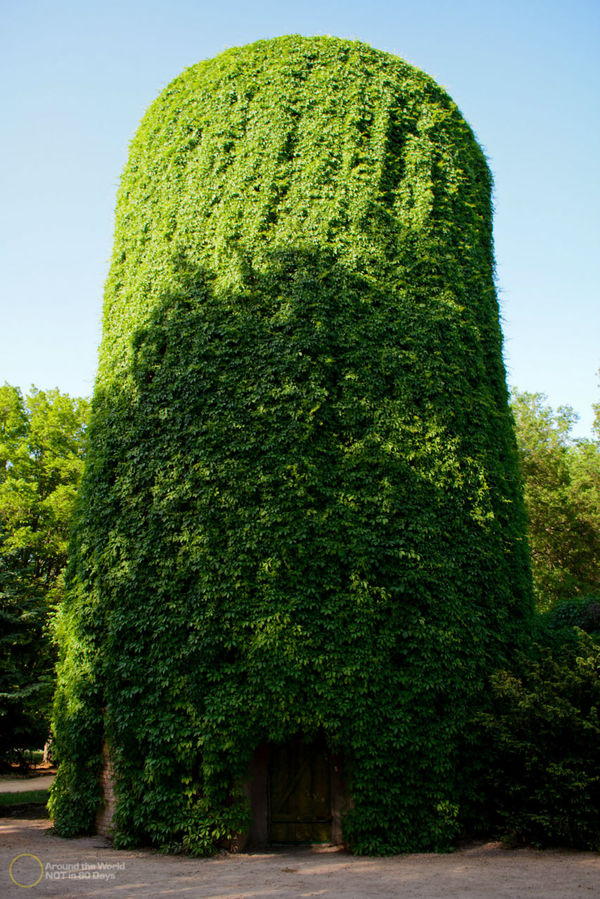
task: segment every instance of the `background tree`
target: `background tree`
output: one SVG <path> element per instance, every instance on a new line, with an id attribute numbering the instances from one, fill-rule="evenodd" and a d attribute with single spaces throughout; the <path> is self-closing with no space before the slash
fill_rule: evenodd
<path id="1" fill-rule="evenodd" d="M 512 406 L 516 424 L 520 460 L 525 489 L 525 498 L 529 521 L 529 535 L 536 596 L 539 608 L 546 609 L 559 600 L 600 592 L 600 406 L 596 416 L 594 440 L 574 439 L 571 432 L 577 416 L 569 406 L 561 407 L 556 411 L 547 405 L 544 394 L 521 393 L 515 390 L 512 394 Z"/>
<path id="2" fill-rule="evenodd" d="M 84 457 L 84 437 L 89 401 L 71 397 L 56 390 L 46 392 L 34 389 L 25 398 L 18 388 L 5 384 L 0 390 L 0 745 L 0 754 L 5 758 L 24 748 L 39 746 L 48 738 L 49 712 L 54 681 L 54 656 L 49 627 L 49 615 L 61 596 L 63 569 L 66 563 L 69 528 Z"/>

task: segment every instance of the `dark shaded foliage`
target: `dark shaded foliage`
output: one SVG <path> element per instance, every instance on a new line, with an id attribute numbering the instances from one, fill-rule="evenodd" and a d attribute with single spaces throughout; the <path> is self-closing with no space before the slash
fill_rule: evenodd
<path id="1" fill-rule="evenodd" d="M 572 637 L 575 628 L 582 630 L 596 638 L 600 638 L 600 596 L 585 596 L 557 602 L 550 610 L 539 617 L 540 624 L 547 639 L 553 637 L 564 642 L 567 634 Z"/>
<path id="2" fill-rule="evenodd" d="M 495 828 L 514 842 L 526 842 L 540 847 L 557 846 L 600 850 L 600 644 L 579 628 L 565 626 L 557 613 L 552 621 L 542 621 L 537 632 L 537 640 L 513 670 L 499 670 L 492 678 L 492 709 L 482 717 L 483 741 L 479 748 L 481 758 L 486 759 L 487 791 L 481 820 L 486 828 Z"/>

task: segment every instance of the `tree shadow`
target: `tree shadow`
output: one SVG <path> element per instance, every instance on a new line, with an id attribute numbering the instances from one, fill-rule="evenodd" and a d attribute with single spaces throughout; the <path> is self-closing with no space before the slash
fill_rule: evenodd
<path id="1" fill-rule="evenodd" d="M 222 817 L 233 782 L 243 780 L 253 750 L 265 740 L 281 742 L 301 731 L 308 739 L 322 729 L 334 750 L 344 749 L 355 762 L 354 797 L 363 812 L 373 794 L 385 803 L 414 804 L 401 786 L 408 776 L 424 784 L 419 817 L 453 778 L 458 736 L 492 659 L 511 638 L 505 623 L 514 612 L 516 632 L 524 602 L 513 579 L 524 559 L 518 523 L 509 525 L 504 503 L 518 496 L 506 399 L 498 393 L 475 315 L 442 292 L 428 298 L 351 270 L 325 249 L 306 246 L 266 255 L 259 270 L 246 265 L 242 288 L 223 287 L 211 272 L 180 256 L 173 258 L 172 284 L 132 334 L 127 365 L 102 376 L 94 396 L 88 465 L 76 520 L 68 611 L 76 637 L 64 670 L 77 668 L 82 643 L 89 652 L 95 725 L 89 731 L 90 747 L 104 731 L 114 751 L 120 798 L 117 822 L 122 833 L 157 838 L 195 810 L 200 820 Z M 389 787 L 384 801 L 375 782 L 385 772 Z M 446 746 L 439 745 L 440 718 L 445 722 Z"/>

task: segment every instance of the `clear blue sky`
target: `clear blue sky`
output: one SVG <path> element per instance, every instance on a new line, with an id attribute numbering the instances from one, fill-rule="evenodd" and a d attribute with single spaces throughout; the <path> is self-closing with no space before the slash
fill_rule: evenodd
<path id="1" fill-rule="evenodd" d="M 226 2 L 195 0 L 2 0 L 0 59 L 2 86 L 0 185 L 3 207 L 0 229 L 1 336 L 0 379 L 23 387 L 59 388 L 75 395 L 91 395 L 95 375 L 103 290 L 111 249 L 115 195 L 131 138 L 151 100 L 184 68 L 234 45 L 293 32 L 356 38 L 402 57 L 430 74 L 447 89 L 472 126 L 489 159 L 495 179 L 495 243 L 509 383 L 523 390 L 545 392 L 551 405 L 571 404 L 580 415 L 577 434 L 590 435 L 593 402 L 599 402 L 600 334 L 600 5 L 597 0 L 419 0 L 329 0 Z"/>

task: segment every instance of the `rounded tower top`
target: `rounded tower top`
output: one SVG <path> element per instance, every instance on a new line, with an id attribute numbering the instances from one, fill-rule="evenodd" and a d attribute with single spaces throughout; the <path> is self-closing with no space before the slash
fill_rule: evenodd
<path id="1" fill-rule="evenodd" d="M 326 251 L 368 277 L 410 287 L 411 275 L 404 263 L 407 251 L 413 265 L 416 245 L 421 256 L 436 255 L 441 287 L 448 241 L 461 251 L 458 263 L 465 269 L 478 253 L 491 271 L 491 177 L 482 152 L 453 101 L 429 76 L 398 58 L 357 41 L 293 35 L 231 49 L 187 69 L 166 88 L 148 110 L 134 138 L 118 197 L 114 252 L 106 292 L 102 369 L 109 378 L 128 360 L 131 335 L 165 294 L 173 291 L 181 271 L 201 268 L 221 288 L 235 291 L 247 283 L 248 272 L 264 272 L 283 251 Z"/>

